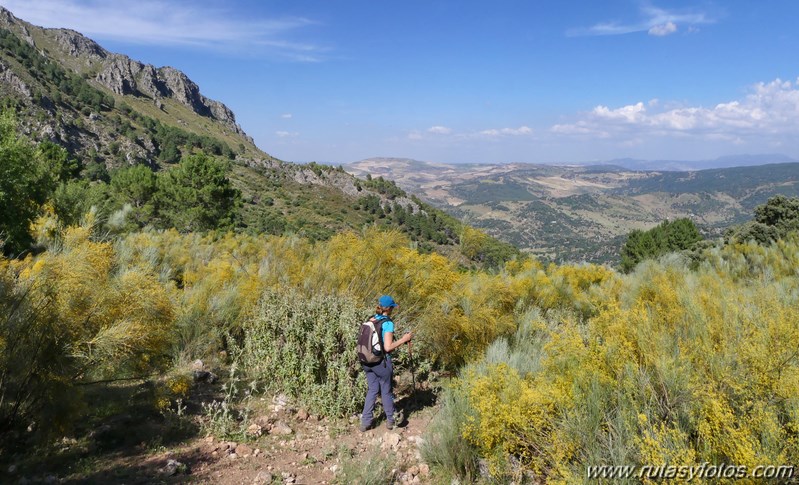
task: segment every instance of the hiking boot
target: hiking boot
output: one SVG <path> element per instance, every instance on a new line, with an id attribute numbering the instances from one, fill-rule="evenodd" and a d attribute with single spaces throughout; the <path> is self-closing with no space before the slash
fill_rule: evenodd
<path id="1" fill-rule="evenodd" d="M 386 421 L 386 425 L 385 423 L 386 429 L 391 430 L 394 428 L 394 423 L 390 421 Z"/>
<path id="2" fill-rule="evenodd" d="M 361 432 L 365 432 L 371 428 L 371 424 L 367 424 L 361 423 L 360 428 L 359 428 Z"/>

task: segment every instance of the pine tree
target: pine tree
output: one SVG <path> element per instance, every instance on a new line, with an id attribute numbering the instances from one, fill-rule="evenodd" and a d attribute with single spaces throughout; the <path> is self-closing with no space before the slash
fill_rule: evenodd
<path id="1" fill-rule="evenodd" d="M 238 223 L 241 200 L 240 192 L 234 188 L 227 177 L 224 165 L 213 158 L 203 154 L 184 157 L 178 166 L 170 170 L 159 173 L 156 201 L 162 226 L 173 227 L 182 232 L 203 231 L 218 229 L 232 229 Z"/>
<path id="2" fill-rule="evenodd" d="M 629 233 L 627 239 L 621 251 L 621 269 L 625 272 L 629 272 L 640 262 L 646 259 L 655 258 L 669 252 L 690 249 L 703 238 L 694 223 L 690 219 L 682 218 L 671 222 L 667 220 L 649 231 L 634 230 Z"/>

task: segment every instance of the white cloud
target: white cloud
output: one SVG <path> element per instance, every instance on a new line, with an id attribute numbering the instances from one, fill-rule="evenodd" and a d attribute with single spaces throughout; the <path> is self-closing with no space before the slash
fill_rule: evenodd
<path id="1" fill-rule="evenodd" d="M 178 0 L 116 0 L 112 2 L 97 0 L 3 0 L 3 6 L 22 19 L 40 26 L 71 28 L 98 40 L 109 39 L 138 44 L 149 44 L 209 48 L 223 51 L 256 53 L 292 61 L 312 62 L 321 60 L 326 49 L 314 44 L 289 40 L 299 30 L 316 22 L 300 17 L 248 18 L 236 13 L 232 8 L 221 8 L 219 2 Z"/>
<path id="2" fill-rule="evenodd" d="M 443 126 L 433 126 L 427 130 L 428 133 L 442 135 L 448 135 L 452 133 L 452 131 L 450 128 Z"/>
<path id="3" fill-rule="evenodd" d="M 412 140 L 420 140 L 434 137 L 445 137 L 455 139 L 500 138 L 505 137 L 515 137 L 533 135 L 533 130 L 529 127 L 524 125 L 517 128 L 489 128 L 481 130 L 468 132 L 456 132 L 451 128 L 443 126 L 433 126 L 422 132 L 418 130 L 413 130 L 408 134 L 408 138 Z"/>
<path id="4" fill-rule="evenodd" d="M 595 127 L 589 126 L 587 122 L 582 120 L 572 124 L 556 124 L 552 126 L 550 131 L 556 134 L 569 135 L 598 135 L 601 133 Z"/>
<path id="5" fill-rule="evenodd" d="M 659 104 L 650 102 L 647 106 L 642 102 L 615 108 L 599 105 L 576 121 L 552 126 L 550 131 L 559 135 L 625 139 L 642 135 L 691 137 L 710 140 L 739 140 L 744 137 L 799 135 L 799 80 L 795 83 L 778 79 L 767 83 L 758 83 L 751 88 L 750 93 L 741 99 L 716 104 L 712 107 L 686 106 L 658 109 Z"/>
<path id="6" fill-rule="evenodd" d="M 277 132 L 276 130 L 275 135 L 280 138 L 288 138 L 300 136 L 298 132 L 278 131 Z"/>
<path id="7" fill-rule="evenodd" d="M 518 128 L 512 128 L 490 129 L 484 130 L 477 133 L 479 135 L 490 137 L 515 136 L 529 135 L 533 133 L 533 130 L 527 126 L 522 126 Z"/>
<path id="8" fill-rule="evenodd" d="M 639 119 L 644 115 L 646 110 L 642 102 L 639 103 L 612 110 L 604 106 L 596 106 L 592 112 L 594 116 L 600 119 L 617 120 L 631 122 L 633 122 Z"/>
<path id="9" fill-rule="evenodd" d="M 656 25 L 652 27 L 648 30 L 649 35 L 658 36 L 666 36 L 677 32 L 677 25 L 670 21 L 664 24 Z"/>
<path id="10" fill-rule="evenodd" d="M 697 31 L 697 25 L 714 23 L 715 19 L 705 12 L 694 10 L 668 10 L 656 7 L 645 3 L 639 10 L 639 17 L 636 21 L 622 23 L 616 22 L 601 22 L 589 27 L 569 29 L 565 34 L 569 36 L 585 36 L 618 35 L 639 32 L 647 32 L 651 35 L 663 36 L 675 33 L 678 29 L 677 25 L 686 25 L 689 32 Z"/>
<path id="11" fill-rule="evenodd" d="M 286 113 L 279 116 L 283 119 L 290 119 L 294 116 L 290 113 Z"/>

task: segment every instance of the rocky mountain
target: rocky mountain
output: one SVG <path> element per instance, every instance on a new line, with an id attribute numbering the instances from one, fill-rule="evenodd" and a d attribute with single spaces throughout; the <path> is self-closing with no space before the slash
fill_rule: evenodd
<path id="1" fill-rule="evenodd" d="M 253 157 L 265 156 L 236 122 L 233 112 L 222 103 L 203 96 L 198 86 L 183 73 L 172 67 L 157 67 L 136 61 L 124 55 L 110 52 L 92 40 L 73 30 L 40 28 L 17 18 L 7 9 L 0 7 L 0 29 L 3 33 L 4 48 L 0 60 L 0 77 L 3 97 L 14 99 L 25 115 L 21 121 L 35 138 L 47 139 L 69 147 L 71 152 L 85 156 L 91 155 L 110 168 L 124 162 L 132 163 L 151 162 L 159 156 L 162 148 L 158 140 L 139 130 L 146 121 L 129 117 L 131 112 L 196 135 L 216 138 L 235 152 Z M 125 160 L 108 151 L 109 146 L 116 142 L 123 150 Z"/>
<path id="2" fill-rule="evenodd" d="M 39 28 L 18 19 L 7 9 L 0 7 L 0 27 L 19 34 L 22 39 L 49 59 L 54 60 L 105 87 L 117 95 L 130 95 L 138 97 L 147 97 L 153 100 L 157 106 L 162 106 L 164 100 L 174 100 L 199 115 L 213 119 L 233 132 L 246 137 L 245 133 L 236 122 L 233 112 L 226 105 L 201 95 L 199 87 L 180 71 L 168 66 L 159 68 L 133 60 L 124 55 L 109 52 L 94 41 L 73 30 L 67 29 L 47 29 Z"/>
<path id="3" fill-rule="evenodd" d="M 234 113 L 222 103 L 205 97 L 196 83 L 174 67 L 155 67 L 108 50 L 76 31 L 38 27 L 15 17 L 10 11 L 0 6 L 0 95 L 6 108 L 14 111 L 21 131 L 36 141 L 48 140 L 66 148 L 82 167 L 81 176 L 102 184 L 119 168 L 143 163 L 155 170 L 167 169 L 187 154 L 202 151 L 230 161 L 230 178 L 243 195 L 242 230 L 276 234 L 293 233 L 320 240 L 345 230 L 361 230 L 366 224 L 397 228 L 419 244 L 420 249 L 442 251 L 468 263 L 458 253 L 461 222 L 409 195 L 387 180 L 360 180 L 337 168 L 310 163 L 302 165 L 281 161 L 260 150 L 237 123 Z M 514 253 L 511 247 L 492 239 L 491 246 L 504 254 Z M 472 255 L 472 261 L 483 261 L 484 256 Z"/>
<path id="4" fill-rule="evenodd" d="M 358 176 L 383 176 L 397 181 L 398 185 L 464 221 L 541 258 L 558 261 L 617 262 L 620 248 L 629 232 L 634 229 L 648 229 L 667 219 L 689 217 L 709 236 L 719 235 L 728 227 L 751 218 L 755 207 L 774 195 L 799 196 L 799 163 L 794 162 L 710 169 L 697 171 L 631 170 L 615 164 L 596 166 L 564 166 L 521 164 L 471 164 L 467 165 L 432 163 L 403 159 L 374 158 L 347 165 L 345 169 Z M 748 157 L 757 161 L 770 160 L 770 157 Z"/>

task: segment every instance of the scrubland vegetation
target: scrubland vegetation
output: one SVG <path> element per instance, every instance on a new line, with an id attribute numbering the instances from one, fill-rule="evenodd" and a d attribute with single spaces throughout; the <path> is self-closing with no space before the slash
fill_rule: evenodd
<path id="1" fill-rule="evenodd" d="M 573 311 L 534 309 L 519 320 L 515 333 L 493 342 L 481 358 L 467 364 L 447 392 L 438 433 L 433 435 L 429 457 L 454 474 L 475 475 L 477 456 L 485 457 L 494 477 L 544 476 L 551 482 L 576 483 L 586 479 L 586 465 L 734 463 L 751 467 L 762 464 L 793 464 L 799 460 L 797 434 L 799 423 L 799 357 L 795 344 L 799 334 L 797 298 L 799 243 L 795 236 L 768 246 L 742 242 L 708 250 L 698 269 L 690 270 L 688 260 L 677 255 L 642 264 L 630 276 L 615 275 L 592 287 L 594 303 L 589 313 L 577 316 Z M 451 443 L 452 427 L 469 443 L 469 450 L 455 450 L 472 461 L 450 455 L 436 444 Z"/>
<path id="2" fill-rule="evenodd" d="M 237 199 L 215 161 L 190 157 L 168 176 L 128 172 L 118 186 L 171 190 L 171 199 L 188 201 L 206 192 L 190 185 L 205 173 L 222 192 L 206 200 L 227 201 L 221 207 L 204 204 L 206 220 L 168 205 L 165 227 L 144 227 L 149 202 L 125 206 L 104 221 L 89 208 L 78 223 L 61 215 L 51 197 L 32 198 L 2 226 L 13 245 L 15 257 L 0 258 L 0 430 L 6 452 L 35 434 L 40 443 L 68 434 L 92 409 L 84 390 L 123 378 L 155 381 L 151 406 L 164 412 L 179 409 L 190 387 L 188 365 L 197 357 L 231 370 L 224 407 L 208 405 L 204 425 L 219 435 L 241 436 L 246 419 L 246 396 L 273 392 L 288 394 L 316 414 L 336 417 L 358 411 L 365 385 L 352 351 L 359 321 L 368 314 L 376 296 L 390 292 L 402 305 L 397 327 L 415 329 L 419 378 L 437 369 L 456 372 L 439 399 L 441 408 L 428 434 L 425 457 L 441 477 L 484 480 L 486 471 L 497 481 L 583 482 L 588 464 L 790 464 L 799 462 L 799 242 L 795 199 L 774 199 L 757 211 L 755 224 L 687 253 L 673 253 L 639 263 L 628 275 L 597 265 L 545 265 L 520 257 L 492 270 L 467 270 L 439 253 L 420 253 L 406 235 L 373 227 L 316 242 L 296 236 L 266 236 L 207 229 L 228 227 Z M 3 156 L 29 155 L 36 160 L 61 160 L 29 148 L 6 134 Z M 480 247 L 481 233 L 465 231 L 459 240 L 465 255 Z M 25 184 L 54 179 L 8 164 Z"/>

